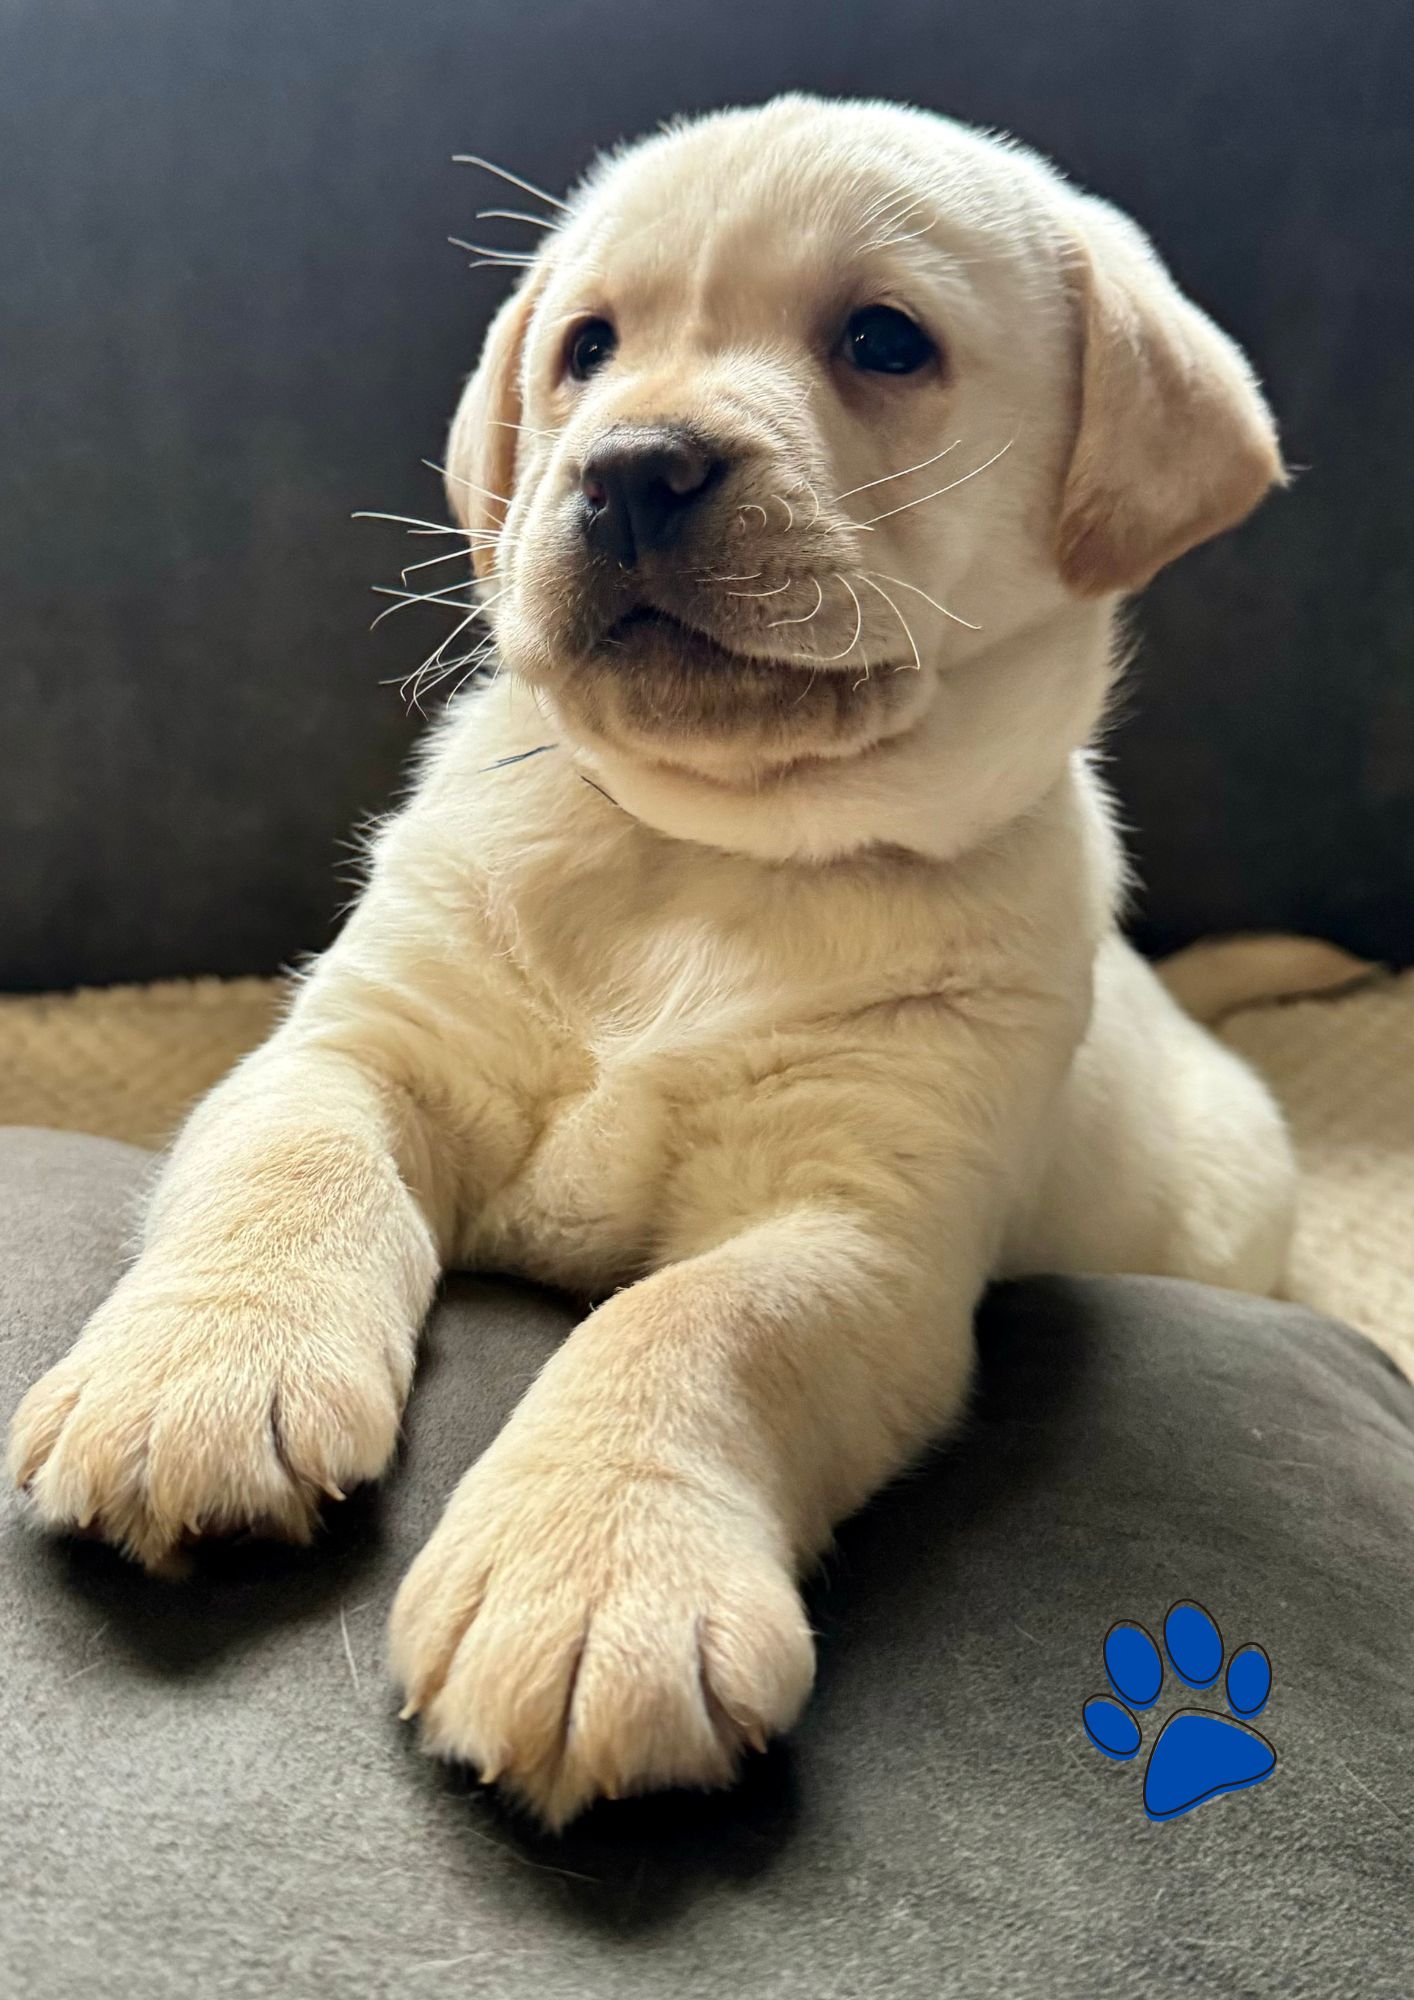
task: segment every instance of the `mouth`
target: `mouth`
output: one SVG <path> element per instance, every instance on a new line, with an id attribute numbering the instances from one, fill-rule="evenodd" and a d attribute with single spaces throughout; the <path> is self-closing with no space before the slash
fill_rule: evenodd
<path id="1" fill-rule="evenodd" d="M 642 600 L 599 627 L 597 639 L 585 633 L 545 682 L 569 728 L 579 727 L 594 740 L 719 776 L 781 768 L 804 757 L 846 757 L 910 725 L 928 696 L 923 677 L 832 661 L 741 651 L 662 606 Z"/>
<path id="2" fill-rule="evenodd" d="M 735 651 L 719 640 L 654 605 L 639 604 L 617 619 L 603 636 L 602 646 L 627 652 L 635 665 L 670 667 L 692 673 L 759 673 L 763 670 L 799 672 L 809 670 L 814 663 Z"/>

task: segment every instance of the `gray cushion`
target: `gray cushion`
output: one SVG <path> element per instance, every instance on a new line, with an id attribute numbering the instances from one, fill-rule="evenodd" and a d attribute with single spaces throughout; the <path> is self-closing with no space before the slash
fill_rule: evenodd
<path id="1" fill-rule="evenodd" d="M 35 2000 L 211 1996 L 563 1996 L 966 1996 L 1408 1996 L 1414 1746 L 1410 1525 L 1414 1515 L 1414 1391 L 1368 1343 L 1301 1310 L 1159 1281 L 1034 1282 L 1000 1289 L 982 1315 L 983 1385 L 965 1438 L 847 1525 L 812 1597 L 822 1645 L 819 1690 L 795 1739 L 752 1764 L 738 1792 L 601 1806 L 558 1842 L 534 1836 L 463 1775 L 426 1762 L 397 1721 L 381 1667 L 381 1627 L 391 1592 L 451 1488 L 573 1318 L 565 1302 L 507 1283 L 456 1278 L 432 1317 L 403 1459 L 383 1491 L 354 1499 L 308 1552 L 253 1545 L 210 1550 L 185 1586 L 150 1582 L 97 1546 L 45 1543 L 10 1508 L 0 1543 L 6 1606 L 0 1637 L 0 1987 Z M 1109 1763 L 1085 1741 L 1079 1705 L 1103 1687 L 1099 1645 L 1120 1616 L 1155 1624 L 1180 1596 L 1206 1603 L 1230 1641 L 1259 1640 L 1275 1661 L 1275 1691 L 1260 1724 L 1280 1753 L 1271 1781 L 1163 1825 L 1145 1819 L 1136 1768 Z M 67 1343 L 118 1268 L 145 1156 L 106 1141 L 24 1132 L 0 1139 L 0 1413 Z"/>

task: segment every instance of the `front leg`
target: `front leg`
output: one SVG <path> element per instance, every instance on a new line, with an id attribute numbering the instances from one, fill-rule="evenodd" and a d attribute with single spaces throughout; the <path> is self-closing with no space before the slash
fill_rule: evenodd
<path id="1" fill-rule="evenodd" d="M 927 1253 L 914 1254 L 851 1213 L 811 1205 L 775 1215 L 620 1292 L 581 1325 L 549 1363 L 500 1437 L 465 1477 L 394 1603 L 392 1664 L 431 1749 L 497 1778 L 555 1827 L 592 1800 L 665 1785 L 726 1783 L 742 1750 L 791 1725 L 811 1686 L 814 1650 L 794 1579 L 840 1516 L 854 1508 L 958 1410 L 970 1369 L 972 1283 L 957 1269 L 945 1291 Z"/>
<path id="2" fill-rule="evenodd" d="M 139 1258 L 90 1321 L 70 1353 L 31 1389 L 12 1422 L 9 1467 L 44 1525 L 57 1530 L 93 1529 L 153 1569 L 167 1567 L 177 1544 L 192 1535 L 251 1527 L 306 1540 L 322 1500 L 381 1473 L 395 1449 L 417 1338 L 440 1268 L 433 1218 L 429 1211 L 430 1153 L 412 1099 L 387 1074 L 286 1027 L 207 1098 L 190 1120 L 158 1185 Z"/>

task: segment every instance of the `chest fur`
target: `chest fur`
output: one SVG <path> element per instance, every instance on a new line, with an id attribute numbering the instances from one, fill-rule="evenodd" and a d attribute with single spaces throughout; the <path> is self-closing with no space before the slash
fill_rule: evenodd
<path id="1" fill-rule="evenodd" d="M 418 910 L 437 909 L 430 955 L 453 985 L 438 1020 L 461 1023 L 442 1055 L 469 1168 L 461 1260 L 590 1290 L 623 1281 L 654 1261 L 662 1216 L 705 1134 L 724 1174 L 731 1174 L 733 1134 L 751 1132 L 750 1106 L 767 1078 L 776 1092 L 790 1068 L 817 1075 L 851 1061 L 866 1040 L 882 1092 L 910 1090 L 910 1066 L 926 1059 L 907 1028 L 913 1006 L 949 998 L 985 1009 L 990 995 L 1029 991 L 1087 952 L 1085 911 L 1071 907 L 1086 873 L 1052 829 L 1026 828 L 1003 847 L 949 868 L 880 853 L 818 867 L 778 867 L 669 840 L 639 826 L 581 785 L 564 795 L 550 770 L 532 763 L 504 822 L 482 807 L 454 846 L 442 814 L 414 826 L 397 872 L 415 883 Z M 832 1141 L 826 1120 L 801 1142 L 823 1153 Z M 405 935 L 410 896 L 393 881 Z M 474 890 L 456 856 L 476 855 Z M 454 936 L 444 938 L 446 911 L 457 912 Z M 1050 867 L 1036 869 L 1030 850 L 1046 851 Z"/>

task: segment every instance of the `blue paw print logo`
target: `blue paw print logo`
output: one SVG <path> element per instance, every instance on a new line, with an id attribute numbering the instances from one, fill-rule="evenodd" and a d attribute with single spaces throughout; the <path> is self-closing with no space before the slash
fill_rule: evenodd
<path id="1" fill-rule="evenodd" d="M 1228 1660 L 1224 1689 L 1228 1714 L 1187 1706 L 1170 1715 L 1152 1744 L 1144 1774 L 1143 1798 L 1148 1817 L 1155 1821 L 1173 1820 L 1212 1798 L 1261 1783 L 1270 1776 L 1277 1762 L 1274 1746 L 1250 1724 L 1264 1709 L 1272 1684 L 1272 1665 L 1262 1646 L 1245 1643 Z M 1125 1619 L 1110 1627 L 1102 1649 L 1106 1673 L 1117 1699 L 1097 1695 L 1083 1703 L 1082 1718 L 1089 1741 L 1104 1754 L 1121 1762 L 1134 1758 L 1142 1747 L 1143 1733 L 1134 1711 L 1149 1711 L 1158 1702 L 1165 1678 L 1160 1649 L 1143 1625 Z M 1169 1609 L 1163 1628 L 1164 1651 L 1178 1680 L 1187 1688 L 1201 1692 L 1215 1687 L 1223 1668 L 1224 1644 L 1216 1623 L 1201 1605 L 1183 1600 Z"/>

